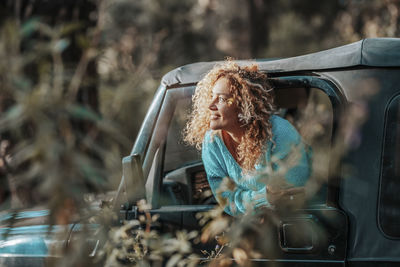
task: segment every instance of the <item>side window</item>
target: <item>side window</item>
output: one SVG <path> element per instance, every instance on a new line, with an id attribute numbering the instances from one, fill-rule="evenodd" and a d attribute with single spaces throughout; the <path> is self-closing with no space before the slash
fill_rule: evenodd
<path id="1" fill-rule="evenodd" d="M 320 89 L 316 88 L 287 88 L 276 91 L 276 103 L 279 110 L 279 115 L 289 121 L 295 126 L 305 142 L 312 151 L 312 177 L 307 185 L 311 194 L 316 196 L 311 201 L 315 203 L 325 203 L 326 199 L 326 186 L 329 175 L 329 165 L 331 144 L 333 125 L 333 107 L 330 99 L 326 93 Z"/>
<path id="2" fill-rule="evenodd" d="M 201 159 L 201 153 L 194 147 L 187 145 L 183 140 L 183 130 L 190 114 L 192 103 L 192 95 L 194 92 L 194 87 L 187 88 L 169 89 L 168 94 L 174 95 L 173 100 L 168 103 L 173 112 L 171 114 L 171 118 L 167 129 L 165 147 L 164 158 L 162 168 L 162 197 L 160 200 L 160 205 L 176 205 L 199 204 L 206 204 L 206 201 L 211 202 L 210 196 L 202 193 L 208 190 L 209 186 Z"/>
<path id="3" fill-rule="evenodd" d="M 187 176 L 186 165 L 195 162 L 201 165 L 200 155 L 195 148 L 185 145 L 182 140 L 182 130 L 186 122 L 187 113 L 190 111 L 191 99 L 195 87 L 188 87 L 186 88 L 176 88 L 167 90 L 153 131 L 151 137 L 143 162 L 143 173 L 146 183 L 145 185 L 147 201 L 154 207 L 158 207 L 167 203 L 180 204 L 190 202 L 190 196 L 189 192 L 190 186 Z M 167 176 L 172 176 L 168 182 Z M 160 194 L 160 190 L 166 192 Z"/>
<path id="4" fill-rule="evenodd" d="M 184 143 L 183 138 L 183 130 L 187 121 L 191 107 L 191 97 L 185 97 L 177 100 L 175 104 L 175 108 L 168 130 L 165 152 L 164 166 L 163 171 L 166 172 L 172 171 L 178 168 L 183 166 L 200 160 L 200 154 L 195 148 Z"/>
<path id="5" fill-rule="evenodd" d="M 161 205 L 203 204 L 212 201 L 202 197 L 208 195 L 203 193 L 209 188 L 205 172 L 201 160 L 201 153 L 193 147 L 186 145 L 183 141 L 182 131 L 187 121 L 191 108 L 191 98 L 194 88 L 178 88 L 168 90 L 168 105 L 170 110 L 168 124 L 162 135 L 166 135 L 164 155 L 162 163 L 162 194 Z M 313 194 L 317 196 L 313 202 L 326 203 L 326 190 L 325 186 L 328 178 L 329 162 L 333 120 L 333 109 L 330 98 L 322 89 L 301 87 L 299 88 L 276 88 L 276 104 L 278 108 L 278 115 L 290 121 L 298 130 L 304 141 L 312 151 L 313 157 L 313 177 L 309 184 Z"/>
<path id="6" fill-rule="evenodd" d="M 384 138 L 384 143 L 383 158 L 381 172 L 380 194 L 378 218 L 381 229 L 387 236 L 398 238 L 400 237 L 400 193 L 399 195 L 400 187 L 400 96 L 396 96 L 390 103 L 387 111 Z"/>
<path id="7" fill-rule="evenodd" d="M 292 123 L 297 129 L 306 143 L 318 147 L 322 146 L 323 149 L 329 148 L 332 135 L 333 119 L 333 109 L 331 101 L 326 93 L 317 88 L 291 88 L 289 89 L 285 89 L 277 90 L 276 100 L 280 115 Z"/>

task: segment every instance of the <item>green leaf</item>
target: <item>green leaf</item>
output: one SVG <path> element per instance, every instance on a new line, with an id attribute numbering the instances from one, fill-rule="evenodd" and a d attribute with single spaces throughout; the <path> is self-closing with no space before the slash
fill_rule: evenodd
<path id="1" fill-rule="evenodd" d="M 23 122 L 25 118 L 24 110 L 25 111 L 24 107 L 21 105 L 17 104 L 9 108 L 5 113 L 0 116 L 0 128 L 4 130 L 11 128 L 16 127 L 21 124 L 22 120 Z"/>
<path id="2" fill-rule="evenodd" d="M 32 18 L 30 19 L 24 23 L 23 24 L 21 28 L 20 33 L 22 37 L 28 37 L 34 33 L 37 29 L 38 28 L 39 18 Z"/>
<path id="3" fill-rule="evenodd" d="M 73 33 L 78 30 L 82 28 L 84 28 L 83 27 L 82 23 L 68 23 L 62 27 L 60 32 L 62 36 L 64 36 Z"/>
<path id="4" fill-rule="evenodd" d="M 69 113 L 72 117 L 81 119 L 86 120 L 93 121 L 97 121 L 101 120 L 101 119 L 100 115 L 90 109 L 87 108 L 83 106 L 77 105 L 70 105 L 67 109 Z"/>
<path id="5" fill-rule="evenodd" d="M 14 86 L 21 90 L 26 91 L 30 90 L 32 88 L 32 84 L 31 80 L 28 79 L 22 76 L 17 76 L 19 77 L 13 77 L 13 81 L 12 81 Z"/>
<path id="6" fill-rule="evenodd" d="M 76 36 L 76 42 L 80 48 L 84 49 L 89 47 L 90 46 L 90 42 L 88 37 L 82 34 L 80 34 Z"/>
<path id="7" fill-rule="evenodd" d="M 104 175 L 103 176 L 101 170 L 97 169 L 92 166 L 88 164 L 81 164 L 80 169 L 81 167 L 81 171 L 86 179 L 91 182 L 98 185 L 105 185 L 106 183 Z"/>
<path id="8" fill-rule="evenodd" d="M 15 120 L 22 116 L 24 110 L 22 105 L 15 105 L 11 107 L 10 107 L 6 114 L 7 114 L 7 118 L 10 120 Z"/>

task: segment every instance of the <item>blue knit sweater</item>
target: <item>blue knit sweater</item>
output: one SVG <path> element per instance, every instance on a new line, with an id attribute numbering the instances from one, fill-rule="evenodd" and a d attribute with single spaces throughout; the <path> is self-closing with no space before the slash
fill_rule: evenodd
<path id="1" fill-rule="evenodd" d="M 299 157 L 294 164 L 288 164 L 289 168 L 283 175 L 287 182 L 295 186 L 303 186 L 309 178 L 311 172 L 310 159 L 310 154 L 302 142 L 301 137 L 294 127 L 286 120 L 273 114 L 270 119 L 272 126 L 272 139 L 275 144 L 268 140 L 266 152 L 260 162 L 262 162 L 254 167 L 259 173 L 255 173 L 243 177 L 241 167 L 232 156 L 221 138 L 218 134 L 211 136 L 211 130 L 206 133 L 202 146 L 202 158 L 212 192 L 216 195 L 224 177 L 227 177 L 235 183 L 236 187 L 232 190 L 219 190 L 223 198 L 228 201 L 224 211 L 233 216 L 243 214 L 250 210 L 256 210 L 261 207 L 266 207 L 270 206 L 266 197 L 266 186 L 265 182 L 268 177 L 265 171 L 267 166 L 271 166 L 270 170 L 276 174 L 279 169 L 285 164 L 285 159 L 287 159 L 293 148 L 297 149 Z"/>

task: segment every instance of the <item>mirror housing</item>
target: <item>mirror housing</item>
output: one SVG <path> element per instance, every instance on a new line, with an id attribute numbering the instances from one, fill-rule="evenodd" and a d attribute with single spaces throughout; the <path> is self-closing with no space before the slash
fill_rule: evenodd
<path id="1" fill-rule="evenodd" d="M 120 188 L 122 185 L 125 192 L 127 199 L 130 204 L 134 204 L 138 200 L 146 198 L 146 194 L 145 185 L 142 168 L 141 160 L 139 154 L 134 154 L 123 158 L 122 162 L 123 168 L 123 174 L 121 183 Z"/>

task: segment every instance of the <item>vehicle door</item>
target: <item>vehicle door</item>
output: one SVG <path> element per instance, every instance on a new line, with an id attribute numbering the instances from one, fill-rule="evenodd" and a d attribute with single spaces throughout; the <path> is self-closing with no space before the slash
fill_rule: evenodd
<path id="1" fill-rule="evenodd" d="M 337 181 L 330 169 L 336 163 L 331 157 L 332 142 L 336 129 L 342 100 L 335 86 L 327 80 L 311 76 L 276 77 L 272 81 L 275 87 L 277 109 L 278 114 L 288 120 L 297 127 L 304 140 L 313 151 L 313 158 L 318 160 L 313 162 L 314 175 L 313 196 L 305 209 L 279 217 L 279 222 L 274 225 L 274 234 L 269 237 L 273 248 L 268 248 L 275 253 L 271 255 L 266 251 L 260 251 L 266 256 L 256 261 L 261 263 L 268 261 L 280 262 L 281 266 L 290 265 L 296 262 L 298 266 L 319 266 L 323 263 L 334 266 L 344 265 L 347 228 L 347 220 L 345 215 L 337 206 Z M 152 212 L 160 214 L 161 230 L 166 231 L 177 229 L 202 229 L 196 218 L 197 213 L 212 209 L 216 203 L 213 198 L 203 194 L 207 189 L 204 185 L 206 178 L 199 151 L 185 144 L 182 139 L 182 132 L 189 115 L 191 106 L 191 98 L 194 92 L 195 86 L 185 86 L 166 90 L 146 153 L 143 158 L 143 174 L 145 183 L 147 202 L 152 204 Z"/>

